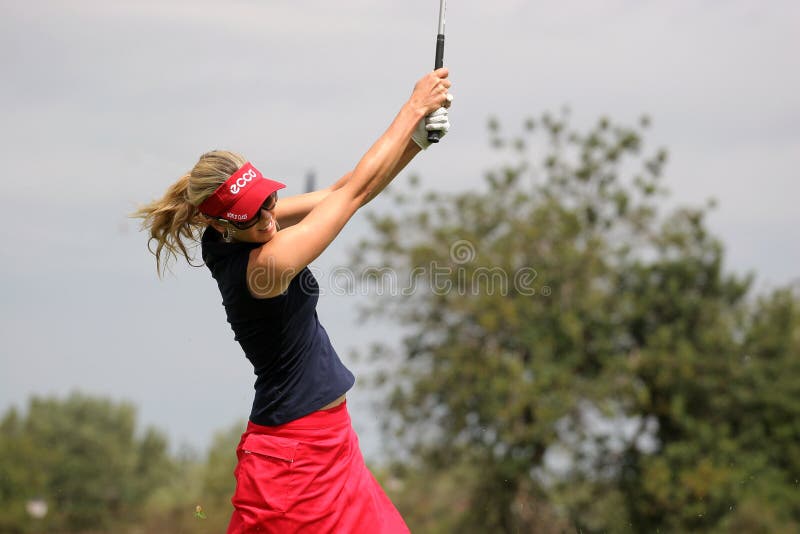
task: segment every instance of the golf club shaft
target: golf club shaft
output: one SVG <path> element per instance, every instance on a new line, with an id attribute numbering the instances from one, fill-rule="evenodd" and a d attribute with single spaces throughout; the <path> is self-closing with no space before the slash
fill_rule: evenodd
<path id="1" fill-rule="evenodd" d="M 433 69 L 437 69 L 443 67 L 443 58 L 445 38 L 445 4 L 446 0 L 440 0 L 439 18 L 438 25 L 438 31 L 436 41 L 435 64 Z M 440 133 L 436 130 L 428 132 L 428 141 L 431 143 L 438 143 L 440 139 Z"/>

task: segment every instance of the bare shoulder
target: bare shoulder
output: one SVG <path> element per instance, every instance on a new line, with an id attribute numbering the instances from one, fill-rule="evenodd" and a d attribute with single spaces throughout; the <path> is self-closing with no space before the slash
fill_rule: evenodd
<path id="1" fill-rule="evenodd" d="M 267 242 L 253 250 L 250 254 L 247 271 L 248 287 L 255 298 L 268 298 L 276 296 L 285 291 L 293 278 L 320 255 L 332 242 L 359 206 L 358 201 L 342 189 L 330 194 L 297 224 L 279 231 Z"/>
<path id="2" fill-rule="evenodd" d="M 285 265 L 286 261 L 281 261 L 280 254 L 280 248 L 275 241 L 280 242 L 279 235 L 283 232 L 279 232 L 270 242 L 256 248 L 250 252 L 246 273 L 248 290 L 255 299 L 267 299 L 277 297 L 287 290 L 291 281 L 297 273 Z"/>

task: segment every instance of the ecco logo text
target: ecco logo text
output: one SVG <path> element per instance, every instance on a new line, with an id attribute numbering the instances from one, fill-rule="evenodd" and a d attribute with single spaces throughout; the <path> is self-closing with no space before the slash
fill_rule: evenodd
<path id="1" fill-rule="evenodd" d="M 238 194 L 243 187 L 257 176 L 254 169 L 250 169 L 237 179 L 234 183 L 230 185 L 230 190 L 231 194 Z"/>

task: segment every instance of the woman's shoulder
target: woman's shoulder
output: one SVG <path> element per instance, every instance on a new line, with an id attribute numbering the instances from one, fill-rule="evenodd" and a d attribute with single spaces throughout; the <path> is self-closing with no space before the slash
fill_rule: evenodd
<path id="1" fill-rule="evenodd" d="M 230 243 L 224 241 L 221 234 L 210 225 L 204 231 L 201 238 L 201 250 L 203 259 L 206 264 L 219 262 L 219 261 L 235 257 L 248 256 L 251 251 L 259 245 L 255 243 L 236 242 Z"/>
<path id="2" fill-rule="evenodd" d="M 289 270 L 281 270 L 274 266 L 265 265 L 261 262 L 254 260 L 258 252 L 250 251 L 246 275 L 247 287 L 252 297 L 261 300 L 268 300 L 288 295 L 296 288 L 309 285 L 307 279 L 311 272 L 308 265 L 297 271 Z"/>
<path id="3" fill-rule="evenodd" d="M 252 243 L 226 243 L 217 231 L 209 227 L 203 234 L 201 241 L 202 257 L 205 264 L 209 269 L 214 279 L 216 279 L 221 290 L 225 293 L 232 291 L 247 291 L 248 268 L 250 253 L 254 248 Z"/>

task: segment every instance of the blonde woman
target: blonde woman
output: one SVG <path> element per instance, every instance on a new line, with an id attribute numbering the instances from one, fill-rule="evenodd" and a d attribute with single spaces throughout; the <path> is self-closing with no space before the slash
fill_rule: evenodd
<path id="1" fill-rule="evenodd" d="M 213 151 L 202 155 L 192 170 L 169 188 L 163 198 L 136 211 L 151 235 L 149 241 L 160 274 L 170 258 L 181 256 L 192 262 L 186 246 L 199 239 L 204 261 L 218 285 L 229 322 L 237 340 L 256 371 L 255 394 L 248 425 L 237 449 L 236 490 L 232 499 L 234 510 L 227 532 L 408 533 L 404 520 L 366 468 L 346 407 L 346 393 L 354 384 L 353 374 L 342 364 L 317 316 L 318 285 L 307 266 L 322 253 L 358 209 L 375 197 L 427 144 L 427 130 L 438 130 L 443 136 L 449 128 L 447 108 L 450 104 L 448 70 L 444 67 L 422 77 L 386 132 L 372 145 L 353 170 L 327 189 L 278 200 L 277 192 L 285 185 L 267 178 L 244 157 L 229 151 Z"/>

